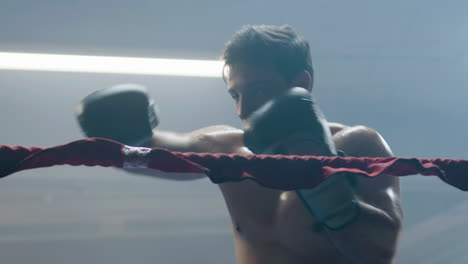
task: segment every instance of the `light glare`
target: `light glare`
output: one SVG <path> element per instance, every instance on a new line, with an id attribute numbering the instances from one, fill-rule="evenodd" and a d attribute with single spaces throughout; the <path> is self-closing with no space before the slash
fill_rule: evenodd
<path id="1" fill-rule="evenodd" d="M 120 57 L 71 55 L 22 53 L 14 53 L 0 52 L 0 70 L 17 70 L 40 71 L 74 72 L 97 73 L 124 74 L 149 75 L 185 76 L 200 77 L 221 77 L 222 70 L 223 66 L 221 61 L 207 60 L 194 60 L 172 59 Z"/>

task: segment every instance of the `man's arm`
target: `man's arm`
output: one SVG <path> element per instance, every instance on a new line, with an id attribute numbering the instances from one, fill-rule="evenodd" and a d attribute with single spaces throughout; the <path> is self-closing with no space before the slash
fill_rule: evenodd
<path id="1" fill-rule="evenodd" d="M 185 152 L 216 152 L 214 144 L 216 138 L 227 133 L 239 133 L 240 130 L 227 125 L 215 125 L 184 133 L 169 131 L 165 131 L 157 129 L 153 130 L 153 137 L 141 146 L 153 148 L 164 148 L 170 151 Z"/>
<path id="2" fill-rule="evenodd" d="M 147 89 L 143 86 L 136 84 L 122 84 L 95 91 L 81 100 L 77 107 L 76 114 L 77 120 L 82 130 L 87 137 L 100 137 L 114 140 L 130 146 L 135 146 L 155 148 L 164 148 L 171 151 L 190 152 L 212 152 L 215 145 L 210 139 L 220 133 L 226 133 L 237 129 L 224 125 L 207 127 L 187 133 L 182 133 L 163 131 L 156 129 L 159 123 L 159 118 L 157 108 L 154 102 L 149 95 Z M 175 180 L 190 180 L 205 177 L 204 175 L 198 174 L 184 174 L 180 175 L 168 174 L 149 169 L 124 169 L 128 172 L 158 177 Z"/>
<path id="3" fill-rule="evenodd" d="M 394 178 L 382 176 L 371 179 L 356 178 L 357 186 L 344 175 L 335 175 L 314 188 L 297 189 L 296 192 L 315 219 L 322 224 L 331 242 L 353 263 L 390 264 L 395 254 L 396 245 L 401 223 L 401 211 L 397 192 L 398 182 Z M 244 143 L 253 153 L 265 153 L 326 156 L 336 155 L 339 148 L 352 156 L 391 156 L 391 150 L 380 135 L 376 132 L 363 126 L 351 128 L 344 128 L 332 137 L 331 125 L 327 124 L 323 115 L 308 91 L 299 87 L 294 87 L 266 103 L 250 115 L 244 123 Z"/>
<path id="4" fill-rule="evenodd" d="M 401 228 L 403 215 L 400 204 L 399 193 L 399 185 L 398 178 L 384 175 L 380 175 L 375 178 L 356 177 L 355 191 L 360 209 L 360 213 L 356 221 L 352 223 L 343 229 L 334 231 L 326 229 L 326 233 L 331 241 L 345 256 L 349 258 L 355 263 L 377 263 L 388 264 L 393 262 L 397 247 L 397 242 Z M 379 157 L 392 156 L 392 152 L 385 141 L 376 131 L 366 127 L 360 126 L 356 127 L 346 128 L 334 135 L 334 139 L 337 149 L 343 150 L 348 156 L 356 156 Z"/>
<path id="5" fill-rule="evenodd" d="M 230 153 L 229 148 L 234 148 L 244 143 L 240 142 L 232 142 L 232 140 L 225 140 L 226 138 L 231 139 L 229 138 L 243 139 L 238 134 L 243 132 L 231 126 L 223 125 L 216 125 L 195 130 L 190 132 L 184 133 L 154 129 L 152 138 L 142 145 L 142 147 L 157 148 L 163 148 L 170 151 L 181 152 L 223 152 Z M 124 169 L 128 172 L 137 174 L 151 176 L 171 180 L 176 180 L 181 181 L 201 179 L 207 177 L 203 174 L 189 174 L 185 173 L 181 174 L 173 174 L 175 173 L 166 174 L 150 169 L 139 168 L 135 169 Z M 234 137 L 228 135 L 235 135 Z"/>

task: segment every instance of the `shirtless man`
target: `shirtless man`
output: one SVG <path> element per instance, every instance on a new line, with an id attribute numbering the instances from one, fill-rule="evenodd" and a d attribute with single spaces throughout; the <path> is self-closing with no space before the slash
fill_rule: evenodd
<path id="1" fill-rule="evenodd" d="M 350 156 L 384 157 L 393 155 L 390 148 L 377 131 L 364 126 L 350 126 L 326 121 L 312 98 L 313 71 L 308 43 L 289 26 L 247 26 L 239 30 L 227 44 L 222 58 L 225 63 L 225 80 L 236 107 L 238 115 L 244 126 L 243 130 L 224 125 L 211 126 L 187 133 L 179 133 L 146 128 L 146 132 L 131 140 L 111 136 L 112 132 L 92 133 L 86 127 L 85 120 L 93 117 L 88 113 L 85 117 L 90 100 L 85 98 L 78 113 L 81 124 L 88 136 L 98 136 L 116 139 L 127 144 L 164 148 L 174 151 L 248 154 L 257 153 L 270 153 L 304 155 L 336 155 L 338 149 Z M 351 177 L 336 177 L 326 181 L 314 189 L 287 191 L 265 188 L 252 181 L 219 184 L 231 218 L 238 264 L 333 263 L 359 263 L 386 264 L 393 263 L 402 221 L 402 212 L 400 207 L 398 178 L 381 176 L 376 178 Z M 309 110 L 299 113 L 288 114 L 288 109 L 305 101 L 310 105 Z M 139 88 L 125 86 L 118 89 L 127 99 L 132 92 L 146 94 Z M 129 172 L 158 176 L 153 170 L 136 169 Z M 112 90 L 108 93 L 97 95 L 111 99 L 116 93 Z M 116 122 L 125 124 L 133 122 L 119 117 Z M 150 110 L 150 124 L 158 123 Z M 295 124 L 312 123 L 303 128 L 296 128 Z M 146 112 L 149 100 L 142 103 Z M 352 199 L 356 208 L 348 207 Z M 300 122 L 294 121 L 296 116 L 301 116 Z M 197 179 L 192 175 L 185 180 Z M 286 133 L 284 127 L 293 128 Z M 111 110 L 107 115 L 116 115 Z M 121 103 L 116 108 L 124 107 Z M 267 142 L 261 140 L 269 138 Z"/>

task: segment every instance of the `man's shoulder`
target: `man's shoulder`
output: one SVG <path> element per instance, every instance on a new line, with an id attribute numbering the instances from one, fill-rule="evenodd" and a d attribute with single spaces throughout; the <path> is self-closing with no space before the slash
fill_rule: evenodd
<path id="1" fill-rule="evenodd" d="M 343 151 L 347 156 L 360 157 L 389 157 L 393 156 L 392 151 L 384 138 L 375 129 L 361 125 L 355 126 L 347 126 L 334 135 L 333 137 L 336 149 Z M 398 177 L 391 177 L 379 176 L 370 180 L 366 177 L 355 177 L 357 184 L 356 190 L 364 200 L 373 204 L 377 204 L 389 198 L 396 206 L 399 206 L 398 195 L 400 192 Z M 376 190 L 385 190 L 385 192 L 376 192 Z"/>
<path id="2" fill-rule="evenodd" d="M 379 132 L 372 128 L 363 125 L 359 125 L 351 126 L 342 125 L 341 129 L 333 135 L 333 137 L 336 147 L 346 152 L 348 155 L 353 156 L 381 157 L 392 156 L 392 152 L 387 142 Z"/>

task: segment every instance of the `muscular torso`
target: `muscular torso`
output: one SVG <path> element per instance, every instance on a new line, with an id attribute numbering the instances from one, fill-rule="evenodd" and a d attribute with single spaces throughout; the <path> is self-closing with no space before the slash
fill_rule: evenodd
<path id="1" fill-rule="evenodd" d="M 219 185 L 227 205 L 232 221 L 237 260 L 238 264 L 313 263 L 348 263 L 331 244 L 323 231 L 317 226 L 316 222 L 304 206 L 294 191 L 281 191 L 263 187 L 252 181 L 245 181 L 234 183 L 225 183 Z M 216 142 L 209 146 L 211 152 L 234 152 L 242 154 L 251 154 L 248 150 L 242 147 L 242 135 L 239 131 L 239 138 L 235 137 L 236 132 L 224 131 L 212 133 L 213 139 L 209 142 Z M 330 126 L 331 132 L 336 135 L 344 127 Z M 223 133 L 230 134 L 227 138 Z M 218 141 L 216 137 L 223 140 Z M 231 139 L 226 142 L 226 138 Z"/>
<path id="2" fill-rule="evenodd" d="M 291 191 L 280 191 L 268 189 L 250 181 L 238 183 L 229 183 L 221 184 L 220 188 L 224 196 L 232 219 L 235 245 L 238 262 L 243 264 L 283 263 L 322 263 L 318 260 L 325 260 L 329 263 L 337 263 L 341 257 L 338 251 L 329 242 L 317 226 L 316 222 L 303 206 L 295 192 Z"/>

